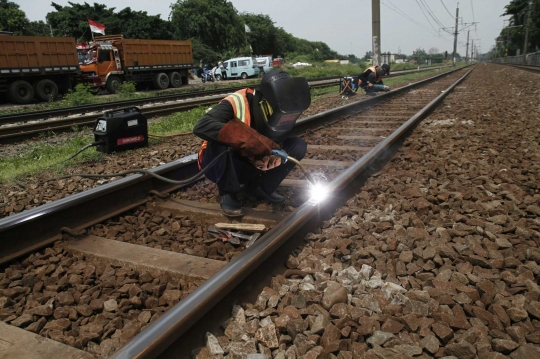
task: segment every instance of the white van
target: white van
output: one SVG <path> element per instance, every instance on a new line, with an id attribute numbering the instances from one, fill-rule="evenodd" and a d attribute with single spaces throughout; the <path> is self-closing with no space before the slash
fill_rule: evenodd
<path id="1" fill-rule="evenodd" d="M 256 58 L 257 62 L 257 66 L 258 66 L 261 73 L 264 74 L 272 70 L 273 66 L 272 58 L 271 56 L 268 56 L 264 57 L 258 57 Z"/>
<path id="2" fill-rule="evenodd" d="M 240 57 L 238 58 L 234 58 L 223 62 L 223 66 L 224 66 L 226 70 L 226 74 L 227 78 L 240 78 L 245 79 L 252 76 L 259 76 L 260 71 L 257 65 L 256 57 Z M 216 75 L 216 79 L 221 79 L 219 72 Z"/>

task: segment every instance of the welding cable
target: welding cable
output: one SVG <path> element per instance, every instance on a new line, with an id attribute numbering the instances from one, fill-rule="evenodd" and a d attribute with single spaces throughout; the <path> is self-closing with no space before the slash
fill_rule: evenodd
<path id="1" fill-rule="evenodd" d="M 355 91 L 349 86 L 350 84 L 353 80 L 350 81 L 345 81 L 343 82 L 347 85 L 345 85 L 343 90 L 337 95 L 336 96 L 338 97 L 344 93 L 347 89 L 350 89 L 351 91 Z"/>
<path id="2" fill-rule="evenodd" d="M 74 154 L 68 158 L 62 161 L 61 163 L 64 162 L 68 161 L 73 158 L 75 157 L 87 149 L 91 147 L 97 146 L 103 143 L 102 141 L 96 141 L 85 146 L 78 151 Z"/>
<path id="3" fill-rule="evenodd" d="M 90 143 L 85 146 L 78 151 L 77 152 L 66 159 L 60 162 L 61 163 L 66 162 L 70 160 L 89 148 L 97 146 L 103 143 L 102 141 L 95 141 L 97 142 Z M 13 179 L 16 184 L 21 187 L 24 188 L 26 187 L 26 184 L 19 180 L 17 176 L 14 176 Z M 43 168 L 43 170 L 44 170 L 60 163 L 56 163 Z"/>
<path id="4" fill-rule="evenodd" d="M 45 183 L 52 181 L 57 180 L 74 177 L 91 178 L 110 178 L 114 177 L 123 176 L 134 173 L 139 173 L 146 174 L 168 183 L 178 185 L 185 185 L 190 184 L 198 180 L 204 176 L 207 171 L 213 166 L 225 155 L 233 152 L 235 148 L 229 147 L 227 151 L 221 153 L 214 159 L 203 169 L 199 173 L 192 177 L 185 180 L 178 181 L 167 178 L 145 169 L 135 169 L 123 171 L 115 174 L 74 174 L 55 177 L 42 181 Z M 16 182 L 19 186 L 26 187 L 26 185 L 18 180 Z"/>

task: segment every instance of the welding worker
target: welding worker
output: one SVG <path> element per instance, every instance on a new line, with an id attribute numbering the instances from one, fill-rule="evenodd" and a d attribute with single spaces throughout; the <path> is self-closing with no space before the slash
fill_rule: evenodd
<path id="1" fill-rule="evenodd" d="M 234 217 L 243 215 L 242 206 L 236 196 L 244 184 L 243 191 L 247 198 L 276 204 L 284 202 L 284 197 L 274 192 L 295 165 L 291 160 L 283 163 L 280 157 L 272 154 L 272 149 L 278 149 L 299 160 L 303 158 L 307 149 L 306 141 L 298 137 L 287 137 L 301 114 L 309 107 L 311 100 L 308 83 L 305 78 L 293 77 L 281 70 L 274 70 L 265 74 L 258 87 L 242 89 L 226 97 L 198 121 L 193 130 L 194 134 L 205 140 L 199 152 L 198 159 L 199 168 L 203 169 L 216 157 L 231 147 L 235 150 L 227 154 L 206 172 L 206 177 L 216 184 L 219 190 L 221 208 L 224 215 Z"/>
<path id="2" fill-rule="evenodd" d="M 367 94 L 372 94 L 377 91 L 388 91 L 389 88 L 383 84 L 382 77 L 385 71 L 382 67 L 378 65 L 374 65 L 367 68 L 363 73 L 359 75 L 358 83 L 358 87 L 364 88 Z"/>
<path id="3" fill-rule="evenodd" d="M 384 71 L 384 76 L 386 76 L 390 75 L 390 66 L 386 63 L 381 66 Z"/>

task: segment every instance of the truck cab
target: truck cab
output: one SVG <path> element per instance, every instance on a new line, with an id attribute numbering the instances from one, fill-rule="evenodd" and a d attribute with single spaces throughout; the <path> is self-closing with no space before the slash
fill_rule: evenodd
<path id="1" fill-rule="evenodd" d="M 122 67 L 119 54 L 118 49 L 113 46 L 109 43 L 98 43 L 89 49 L 86 55 L 86 59 L 80 66 L 80 67 L 84 81 L 91 84 L 95 87 L 106 87 L 108 92 L 113 93 L 119 88 L 122 82 L 119 76 L 114 76 L 111 78 L 111 75 L 119 75 L 123 74 Z"/>

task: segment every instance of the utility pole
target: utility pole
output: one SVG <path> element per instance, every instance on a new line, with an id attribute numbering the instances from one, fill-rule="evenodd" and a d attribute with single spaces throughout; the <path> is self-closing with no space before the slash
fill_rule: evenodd
<path id="1" fill-rule="evenodd" d="M 525 38 L 523 56 L 523 65 L 526 65 L 526 58 L 528 42 L 529 30 L 531 18 L 531 11 L 533 3 L 533 1 L 531 0 L 529 1 L 529 5 L 527 17 L 527 22 L 525 30 Z"/>
<path id="2" fill-rule="evenodd" d="M 467 34 L 466 52 L 466 63 L 470 62 L 469 61 L 468 59 L 469 49 L 469 35 L 470 31 L 468 31 Z"/>
<path id="3" fill-rule="evenodd" d="M 471 48 L 471 62 L 474 58 L 474 39 L 472 39 Z"/>
<path id="4" fill-rule="evenodd" d="M 456 8 L 456 15 L 455 28 L 454 39 L 453 56 L 452 61 L 454 68 L 456 65 L 456 57 L 457 45 L 458 27 L 459 9 L 459 2 L 458 5 Z"/>
<path id="5" fill-rule="evenodd" d="M 373 61 L 373 65 L 379 65 L 381 60 L 381 41 L 380 18 L 380 0 L 372 0 L 372 43 Z"/>

